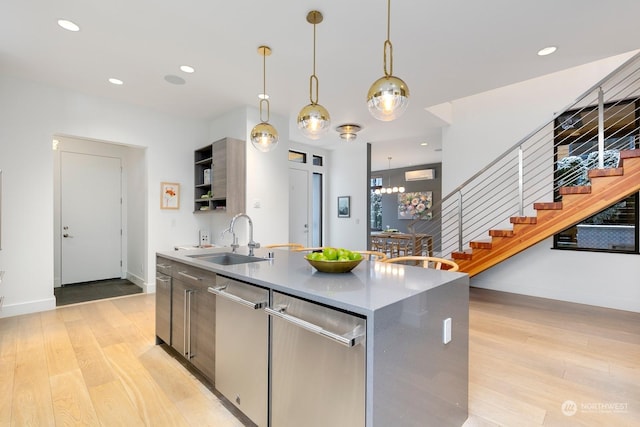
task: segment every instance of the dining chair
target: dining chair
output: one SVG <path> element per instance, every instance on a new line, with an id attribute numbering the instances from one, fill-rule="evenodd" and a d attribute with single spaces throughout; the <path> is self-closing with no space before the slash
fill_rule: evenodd
<path id="1" fill-rule="evenodd" d="M 399 263 L 403 264 L 412 263 L 417 266 L 420 265 L 425 268 L 432 268 L 440 270 L 446 270 L 454 272 L 459 270 L 459 265 L 454 261 L 442 258 L 425 256 L 402 256 L 400 257 L 390 258 L 382 261 L 386 263 Z"/>
<path id="2" fill-rule="evenodd" d="M 372 237 L 371 240 L 371 250 L 377 252 L 385 253 L 385 254 L 389 253 L 389 248 L 387 244 L 387 240 L 386 238 L 378 237 Z"/>
<path id="3" fill-rule="evenodd" d="M 391 257 L 409 256 L 414 255 L 413 250 L 413 242 L 411 236 L 398 236 L 393 238 L 391 242 L 392 247 L 391 250 Z"/>
<path id="4" fill-rule="evenodd" d="M 268 248 L 287 248 L 290 250 L 294 251 L 300 249 L 304 247 L 302 244 L 292 243 L 287 243 L 283 244 L 274 244 L 266 245 L 263 247 Z"/>
<path id="5" fill-rule="evenodd" d="M 352 252 L 356 252 L 359 253 L 363 255 L 363 258 L 367 259 L 371 261 L 383 261 L 387 259 L 387 255 L 385 253 L 378 251 L 360 250 L 356 250 Z"/>

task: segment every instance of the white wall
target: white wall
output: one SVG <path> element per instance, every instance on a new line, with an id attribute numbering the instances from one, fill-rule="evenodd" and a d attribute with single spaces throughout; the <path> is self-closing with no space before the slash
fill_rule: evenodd
<path id="1" fill-rule="evenodd" d="M 337 247 L 342 247 L 353 250 L 366 250 L 368 245 L 367 226 L 367 197 L 370 190 L 368 175 L 367 144 L 358 142 L 356 143 L 346 143 L 330 153 L 328 161 L 329 168 L 328 177 L 328 184 L 325 190 L 325 202 L 326 206 L 325 210 L 327 229 L 325 245 Z M 349 218 L 337 218 L 337 200 L 338 196 L 351 196 L 351 210 Z"/>
<path id="2" fill-rule="evenodd" d="M 177 242 L 196 241 L 198 226 L 186 197 L 193 184 L 193 149 L 208 143 L 207 124 L 203 121 L 176 118 L 144 109 L 8 76 L 0 75 L 0 168 L 3 172 L 2 226 L 2 249 L 0 253 L 0 269 L 7 271 L 0 286 L 0 295 L 6 296 L 1 317 L 54 308 L 53 195 L 53 160 L 52 135 L 67 135 L 147 148 L 147 170 L 148 194 L 142 194 L 148 207 L 146 224 L 130 223 L 128 228 L 143 227 L 148 234 L 148 240 L 127 246 L 131 264 L 144 263 L 144 281 L 153 283 L 155 276 L 155 251 L 170 250 Z M 182 186 L 181 210 L 176 211 L 160 210 L 160 181 L 181 182 Z"/>
<path id="3" fill-rule="evenodd" d="M 447 194 L 493 159 L 538 127 L 552 118 L 554 113 L 564 108 L 633 54 L 629 53 L 462 99 L 453 101 L 453 124 L 443 130 L 443 194 Z M 637 279 L 640 275 L 640 261 L 638 255 L 597 253 L 551 250 L 552 242 L 547 240 L 524 252 L 511 258 L 471 279 L 472 286 L 640 312 L 640 289 Z"/>

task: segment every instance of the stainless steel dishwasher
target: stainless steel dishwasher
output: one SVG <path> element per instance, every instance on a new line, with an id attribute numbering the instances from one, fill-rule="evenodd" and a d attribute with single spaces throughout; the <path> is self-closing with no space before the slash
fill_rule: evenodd
<path id="1" fill-rule="evenodd" d="M 356 427 L 365 425 L 365 330 L 365 319 L 354 315 L 279 293 L 273 292 L 271 308 L 264 309 L 272 318 L 271 426 L 276 427 L 340 427 Z"/>
<path id="2" fill-rule="evenodd" d="M 219 391 L 258 426 L 268 426 L 268 364 L 269 318 L 262 308 L 268 304 L 269 290 L 218 275 L 216 285 L 207 289 L 216 296 L 216 332 L 215 387 Z"/>

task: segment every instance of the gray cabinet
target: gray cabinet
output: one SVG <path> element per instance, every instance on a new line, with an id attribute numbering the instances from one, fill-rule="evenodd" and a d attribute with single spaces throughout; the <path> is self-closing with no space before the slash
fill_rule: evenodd
<path id="1" fill-rule="evenodd" d="M 195 176 L 194 211 L 199 213 L 219 210 L 228 211 L 234 213 L 244 212 L 246 205 L 246 142 L 231 138 L 224 138 L 195 151 Z"/>
<path id="2" fill-rule="evenodd" d="M 156 332 L 157 342 L 163 342 L 171 345 L 171 298 L 172 284 L 171 271 L 173 262 L 165 258 L 157 257 L 156 268 Z"/>
<path id="3" fill-rule="evenodd" d="M 181 264 L 175 264 L 172 273 L 172 305 L 171 328 L 171 346 L 188 360 L 214 384 L 215 378 L 215 318 L 216 304 L 215 297 L 206 291 L 209 286 L 214 286 L 216 277 L 214 273 Z"/>

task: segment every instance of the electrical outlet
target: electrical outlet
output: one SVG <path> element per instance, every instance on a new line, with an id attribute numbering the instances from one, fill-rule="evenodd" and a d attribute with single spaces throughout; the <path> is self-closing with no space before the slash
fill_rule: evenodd
<path id="1" fill-rule="evenodd" d="M 443 320 L 443 344 L 447 344 L 451 342 L 452 336 L 452 318 L 448 318 Z"/>
<path id="2" fill-rule="evenodd" d="M 200 230 L 199 233 L 199 245 L 201 246 L 210 245 L 210 238 L 209 231 L 207 230 Z"/>

